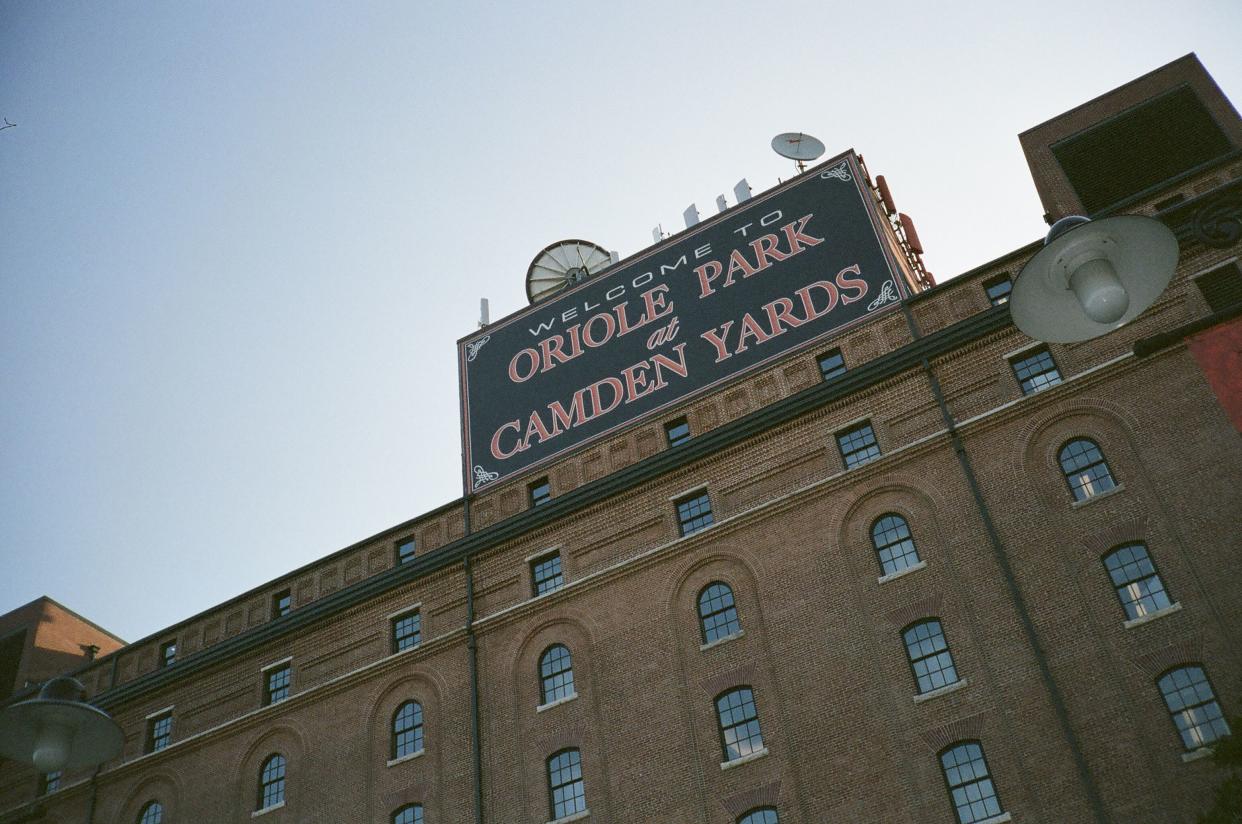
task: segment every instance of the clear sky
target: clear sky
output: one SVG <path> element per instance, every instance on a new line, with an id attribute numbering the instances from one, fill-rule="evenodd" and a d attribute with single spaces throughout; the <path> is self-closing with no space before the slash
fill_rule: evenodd
<path id="1" fill-rule="evenodd" d="M 0 132 L 0 614 L 45 593 L 132 641 L 461 495 L 455 340 L 475 329 L 480 296 L 491 298 L 494 319 L 524 306 L 523 275 L 536 251 L 562 237 L 584 237 L 627 256 L 650 244 L 655 223 L 676 231 L 691 200 L 705 213 L 744 175 L 759 192 L 793 171 L 768 145 L 778 131 L 808 131 L 832 153 L 857 148 L 919 226 L 928 266 L 942 281 L 1042 236 L 1042 213 L 1016 137 L 1019 132 L 1193 50 L 1236 104 L 1242 100 L 1242 4 L 1239 0 L 1054 4 L 629 2 L 425 3 L 315 2 L 87 3 L 0 0 L 0 114 L 18 126 Z"/>

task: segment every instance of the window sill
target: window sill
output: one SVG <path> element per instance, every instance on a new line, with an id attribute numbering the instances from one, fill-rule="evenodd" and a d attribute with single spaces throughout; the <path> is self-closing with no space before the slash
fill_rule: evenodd
<path id="1" fill-rule="evenodd" d="M 1003 824 L 1001 823 L 1011 821 L 1011 816 L 1008 812 L 1005 812 L 993 817 L 978 821 L 976 824 Z"/>
<path id="2" fill-rule="evenodd" d="M 256 818 L 285 807 L 285 802 L 282 800 L 281 802 L 252 812 L 250 817 Z"/>
<path id="3" fill-rule="evenodd" d="M 1192 751 L 1183 753 L 1180 758 L 1183 762 L 1188 763 L 1210 757 L 1214 754 L 1214 748 L 1210 747 L 1201 747 Z"/>
<path id="4" fill-rule="evenodd" d="M 745 756 L 721 763 L 720 766 L 721 770 L 727 770 L 748 763 L 766 756 L 769 752 L 768 747 L 764 747 Z"/>
<path id="5" fill-rule="evenodd" d="M 1103 492 L 1098 493 L 1084 499 L 1072 502 L 1072 508 L 1077 509 L 1113 495 L 1122 492 L 1125 488 L 1124 484 L 1118 484 L 1112 488 Z"/>
<path id="6" fill-rule="evenodd" d="M 958 681 L 928 692 L 916 695 L 912 698 L 915 704 L 922 703 L 933 699 L 956 691 L 963 688 L 969 684 L 966 678 L 960 678 Z"/>
<path id="7" fill-rule="evenodd" d="M 880 576 L 876 581 L 880 584 L 884 584 L 897 579 L 914 572 L 925 568 L 927 564 L 926 560 L 921 560 L 915 564 L 895 572 Z"/>
<path id="8" fill-rule="evenodd" d="M 743 637 L 745 630 L 740 630 L 736 632 L 716 639 L 710 642 L 704 643 L 700 645 L 699 650 L 704 651 L 737 639 Z"/>
<path id="9" fill-rule="evenodd" d="M 1131 629 L 1178 612 L 1182 609 L 1180 602 L 1175 602 L 1170 605 L 1162 609 L 1137 618 L 1125 621 L 1123 625 L 1125 629 Z"/>
<path id="10" fill-rule="evenodd" d="M 541 713 L 563 704 L 576 700 L 579 695 L 575 692 L 568 695 L 550 702 L 540 705 L 536 707 L 536 712 Z"/>
<path id="11" fill-rule="evenodd" d="M 393 759 L 391 759 L 386 762 L 386 766 L 390 767 L 413 760 L 424 755 L 426 749 L 420 749 L 412 753 Z"/>
<path id="12" fill-rule="evenodd" d="M 548 824 L 566 824 L 566 822 L 578 821 L 586 818 L 590 816 L 590 809 L 549 821 Z"/>

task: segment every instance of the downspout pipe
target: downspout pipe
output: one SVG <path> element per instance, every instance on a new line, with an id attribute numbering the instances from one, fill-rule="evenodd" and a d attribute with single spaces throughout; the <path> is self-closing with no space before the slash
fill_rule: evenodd
<path id="1" fill-rule="evenodd" d="M 921 365 L 939 409 L 953 449 L 969 488 L 975 505 L 983 523 L 993 555 L 1001 571 L 1005 587 L 1018 615 L 1025 638 L 1036 660 L 1041 680 L 1050 698 L 1061 732 L 1069 746 L 1081 783 L 1091 805 L 1097 824 L 1111 824 L 1111 820 L 1070 720 L 1066 703 L 1051 671 L 1047 656 L 1039 639 L 1029 608 L 1017 582 L 1007 551 L 993 520 L 968 453 L 946 402 L 938 379 L 927 357 L 922 356 Z M 911 336 L 916 342 L 923 336 L 907 303 L 903 301 L 901 306 Z"/>
<path id="2" fill-rule="evenodd" d="M 466 641 L 468 653 L 471 717 L 470 721 L 471 732 L 474 823 L 480 824 L 484 823 L 483 806 L 482 761 L 480 730 L 480 713 L 477 640 L 473 627 L 475 619 L 474 586 L 472 559 L 470 554 L 465 554 L 464 567 L 466 591 Z M 465 536 L 471 533 L 470 511 L 471 496 L 466 496 L 463 504 Z"/>

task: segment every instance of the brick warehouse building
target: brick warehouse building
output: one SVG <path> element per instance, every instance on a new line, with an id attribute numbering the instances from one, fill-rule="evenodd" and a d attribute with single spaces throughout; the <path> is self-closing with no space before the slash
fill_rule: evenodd
<path id="1" fill-rule="evenodd" d="M 80 668 L 74 673 L 126 732 L 124 753 L 98 771 L 43 778 L 8 761 L 0 769 L 0 822 L 159 824 L 198 822 L 655 822 L 819 824 L 823 822 L 1186 822 L 1207 806 L 1221 774 L 1204 755 L 1242 708 L 1242 576 L 1235 565 L 1242 498 L 1242 319 L 1242 120 L 1191 54 L 1021 135 L 1048 220 L 1075 213 L 1156 215 L 1178 234 L 1181 255 L 1173 281 L 1154 306 L 1117 331 L 1080 344 L 1039 344 L 1011 325 L 1006 297 L 1010 280 L 1040 245 L 1036 242 L 934 287 L 918 265 L 917 239 L 861 164 L 852 166 L 910 295 L 716 387 L 348 547 Z M 834 159 L 785 184 L 832 175 Z"/>

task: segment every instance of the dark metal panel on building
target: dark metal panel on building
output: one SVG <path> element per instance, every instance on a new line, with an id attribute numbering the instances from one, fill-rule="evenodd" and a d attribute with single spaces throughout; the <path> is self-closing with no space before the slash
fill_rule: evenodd
<path id="1" fill-rule="evenodd" d="M 881 221 L 854 154 L 846 152 L 760 197 L 752 199 L 554 298 L 540 302 L 458 342 L 467 493 L 528 470 L 740 376 L 899 303 L 906 293 L 896 262 L 881 238 Z"/>

